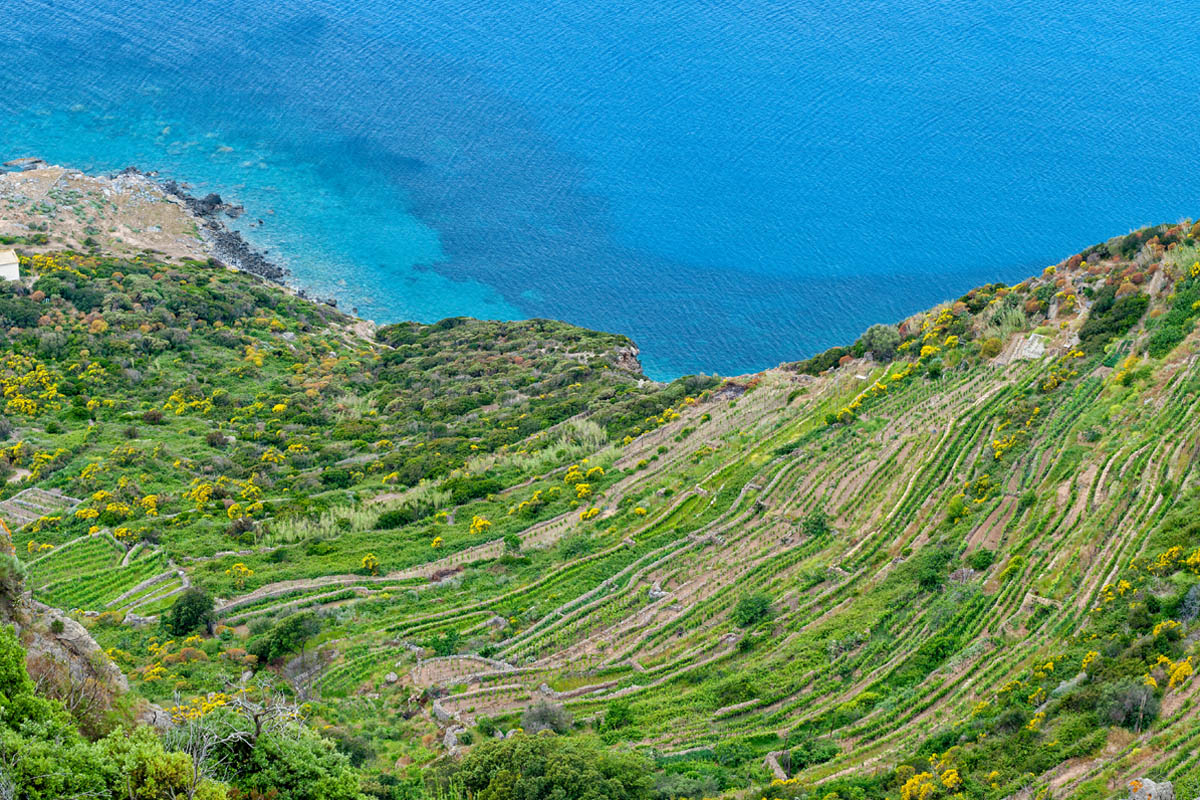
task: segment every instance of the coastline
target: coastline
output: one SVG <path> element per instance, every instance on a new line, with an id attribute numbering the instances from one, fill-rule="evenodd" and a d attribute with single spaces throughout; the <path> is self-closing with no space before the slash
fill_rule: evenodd
<path id="1" fill-rule="evenodd" d="M 52 164 L 38 157 L 21 157 L 0 164 L 0 195 L 29 205 L 31 217 L 40 212 L 53 218 L 53 211 L 45 212 L 48 202 L 56 208 L 72 195 L 101 195 L 92 202 L 110 202 L 118 212 L 108 232 L 125 235 L 112 237 L 117 243 L 132 239 L 133 248 L 161 252 L 178 257 L 202 257 L 214 260 L 227 268 L 246 272 L 308 300 L 336 308 L 338 304 L 335 298 L 321 298 L 286 280 L 292 272 L 246 240 L 242 233 L 226 223 L 245 214 L 245 207 L 227 202 L 215 192 L 202 197 L 191 194 L 189 185 L 131 165 L 115 172 L 92 174 L 67 166 Z M 171 203 L 193 227 L 192 233 L 200 247 L 198 251 L 179 242 L 178 227 L 146 211 L 157 202 Z M 28 222 L 15 225 L 6 232 L 14 244 L 34 251 L 50 245 L 48 240 L 40 244 L 47 223 Z M 94 224 L 86 224 L 81 231 L 87 236 L 61 239 L 63 244 L 83 250 L 89 249 L 88 242 L 100 233 Z M 174 241 L 162 242 L 150 234 L 175 235 Z"/>

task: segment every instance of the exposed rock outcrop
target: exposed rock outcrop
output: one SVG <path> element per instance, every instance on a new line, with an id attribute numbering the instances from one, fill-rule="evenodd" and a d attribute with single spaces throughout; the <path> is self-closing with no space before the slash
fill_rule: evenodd
<path id="1" fill-rule="evenodd" d="M 1129 782 L 1130 795 L 1129 800 L 1175 800 L 1175 792 L 1171 781 L 1156 782 L 1146 778 L 1137 778 Z"/>
<path id="2" fill-rule="evenodd" d="M 93 679 L 119 694 L 129 690 L 127 679 L 82 625 L 59 610 L 36 601 L 30 601 L 27 607 L 29 611 L 24 621 L 16 620 L 29 660 L 41 657 L 47 657 L 66 665 L 73 683 L 80 684 Z"/>

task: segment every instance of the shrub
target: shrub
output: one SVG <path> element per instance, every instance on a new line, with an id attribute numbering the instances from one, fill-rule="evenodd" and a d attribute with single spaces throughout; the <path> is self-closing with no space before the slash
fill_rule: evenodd
<path id="1" fill-rule="evenodd" d="M 177 598 L 165 616 L 163 622 L 165 628 L 174 636 L 182 637 L 201 629 L 208 630 L 212 627 L 214 604 L 213 600 L 204 590 L 192 587 L 186 590 Z"/>
<path id="2" fill-rule="evenodd" d="M 723 788 L 716 778 L 710 775 L 691 775 L 675 773 L 658 775 L 655 779 L 653 790 L 653 797 L 657 800 L 676 800 L 676 798 L 691 798 L 695 799 L 718 796 Z"/>
<path id="3" fill-rule="evenodd" d="M 471 500 L 485 497 L 490 494 L 494 494 L 505 488 L 498 479 L 482 477 L 456 477 L 444 482 L 441 489 L 450 493 L 452 505 L 461 505 Z"/>
<path id="4" fill-rule="evenodd" d="M 742 597 L 735 608 L 733 616 L 737 625 L 744 628 L 750 627 L 770 618 L 772 614 L 770 599 L 762 593 L 754 593 Z"/>
<path id="5" fill-rule="evenodd" d="M 974 569 L 981 572 L 987 570 L 995 561 L 995 552 L 986 548 L 980 548 L 971 554 L 968 560 L 969 565 Z"/>
<path id="6" fill-rule="evenodd" d="M 573 721 L 572 716 L 562 705 L 542 701 L 527 709 L 522 715 L 522 729 L 529 733 L 535 733 L 545 730 L 550 730 L 556 733 L 564 733 L 569 730 Z"/>
<path id="7" fill-rule="evenodd" d="M 984 358 L 991 359 L 998 355 L 1001 351 L 1003 347 L 1003 341 L 998 337 L 989 337 L 981 344 L 981 354 Z"/>
<path id="8" fill-rule="evenodd" d="M 860 340 L 865 350 L 870 351 L 879 359 L 887 360 L 893 357 L 902 338 L 894 325 L 875 324 L 866 329 Z"/>
<path id="9" fill-rule="evenodd" d="M 26 575 L 26 569 L 20 560 L 13 555 L 7 554 L 0 554 L 0 605 L 12 603 L 18 598 L 22 591 Z"/>
<path id="10" fill-rule="evenodd" d="M 1150 356 L 1157 358 L 1167 355 L 1177 345 L 1194 329 L 1196 317 L 1200 314 L 1200 283 L 1194 280 L 1189 284 L 1177 290 L 1171 308 L 1154 322 L 1154 329 L 1149 339 L 1147 351 Z"/>
<path id="11" fill-rule="evenodd" d="M 925 591 L 935 591 L 940 588 L 945 578 L 945 568 L 952 556 L 949 550 L 941 547 L 922 551 L 919 555 L 917 561 L 917 582 L 920 588 Z"/>
<path id="12" fill-rule="evenodd" d="M 745 739 L 724 739 L 716 744 L 713 749 L 716 762 L 724 766 L 737 766 L 756 757 L 756 750 L 752 744 Z"/>
<path id="13" fill-rule="evenodd" d="M 789 767 L 793 770 L 800 770 L 829 761 L 838 754 L 839 749 L 836 743 L 824 738 L 806 738 L 801 744 L 787 753 L 790 761 Z"/>
<path id="14" fill-rule="evenodd" d="M 1144 314 L 1149 304 L 1149 299 L 1146 295 L 1138 293 L 1116 299 L 1116 290 L 1107 286 L 1097 297 L 1087 319 L 1079 330 L 1080 346 L 1085 353 L 1098 353 L 1112 339 L 1125 333 L 1137 323 Z"/>
<path id="15" fill-rule="evenodd" d="M 509 738 L 484 742 L 474 747 L 459 764 L 447 764 L 442 779 L 445 786 L 458 785 L 467 796 L 487 798 L 491 800 L 517 800 L 521 798 L 551 798 L 561 800 L 648 800 L 653 782 L 651 765 L 641 755 L 605 749 L 595 739 L 551 736 L 531 736 L 518 734 Z"/>
<path id="16" fill-rule="evenodd" d="M 347 488 L 353 483 L 353 478 L 349 472 L 345 470 L 337 468 L 331 468 L 323 471 L 320 477 L 321 484 L 329 488 L 338 488 L 342 489 Z"/>
<path id="17" fill-rule="evenodd" d="M 801 529 L 804 535 L 815 538 L 824 536 L 828 534 L 832 531 L 831 520 L 828 514 L 822 509 L 816 509 L 809 513 L 802 521 Z"/>
<path id="18" fill-rule="evenodd" d="M 609 702 L 603 718 L 603 725 L 606 730 L 617 729 L 632 724 L 634 720 L 632 708 L 628 701 L 617 699 Z"/>
<path id="19" fill-rule="evenodd" d="M 1152 688 L 1132 679 L 1128 679 L 1105 686 L 1098 709 L 1101 718 L 1112 724 L 1122 726 L 1141 733 L 1157 716 L 1159 711 L 1159 702 Z"/>

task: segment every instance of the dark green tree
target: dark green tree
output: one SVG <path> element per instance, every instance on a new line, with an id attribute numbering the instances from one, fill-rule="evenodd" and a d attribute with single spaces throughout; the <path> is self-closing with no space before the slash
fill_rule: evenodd
<path id="1" fill-rule="evenodd" d="M 186 590 L 177 598 L 165 616 L 163 623 L 166 628 L 173 636 L 180 637 L 188 635 L 202 629 L 210 633 L 213 621 L 214 600 L 204 590 L 194 587 Z"/>
<path id="2" fill-rule="evenodd" d="M 865 350 L 870 351 L 880 360 L 889 360 L 895 355 L 896 349 L 902 340 L 898 330 L 894 325 L 874 324 L 863 333 L 860 340 Z"/>
<path id="3" fill-rule="evenodd" d="M 519 733 L 509 738 L 484 742 L 472 749 L 457 768 L 451 768 L 450 779 L 459 784 L 468 796 L 494 800 L 644 800 L 649 797 L 653 781 L 651 765 L 643 757 L 630 753 L 608 750 L 593 738 L 562 737 L 545 732 L 535 736 Z"/>

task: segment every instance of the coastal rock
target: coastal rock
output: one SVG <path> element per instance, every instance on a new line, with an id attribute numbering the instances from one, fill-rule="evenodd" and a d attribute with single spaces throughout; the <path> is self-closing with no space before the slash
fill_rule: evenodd
<path id="1" fill-rule="evenodd" d="M 616 351 L 616 366 L 626 371 L 640 375 L 643 371 L 642 366 L 638 357 L 640 352 L 637 347 L 632 345 L 628 347 L 620 348 Z"/>
<path id="2" fill-rule="evenodd" d="M 3 167 L 22 171 L 35 169 L 47 165 L 43 159 L 36 157 L 25 157 L 11 160 L 3 163 Z"/>
<path id="3" fill-rule="evenodd" d="M 202 233 L 211 246 L 215 259 L 223 264 L 275 282 L 281 282 L 288 271 L 266 258 L 265 252 L 255 250 L 238 232 L 228 229 L 219 218 L 220 213 L 235 218 L 244 212 L 244 208 L 226 203 L 217 193 L 211 193 L 200 199 L 188 193 L 177 181 L 169 180 L 162 184 L 163 191 L 181 201 L 200 223 Z"/>

